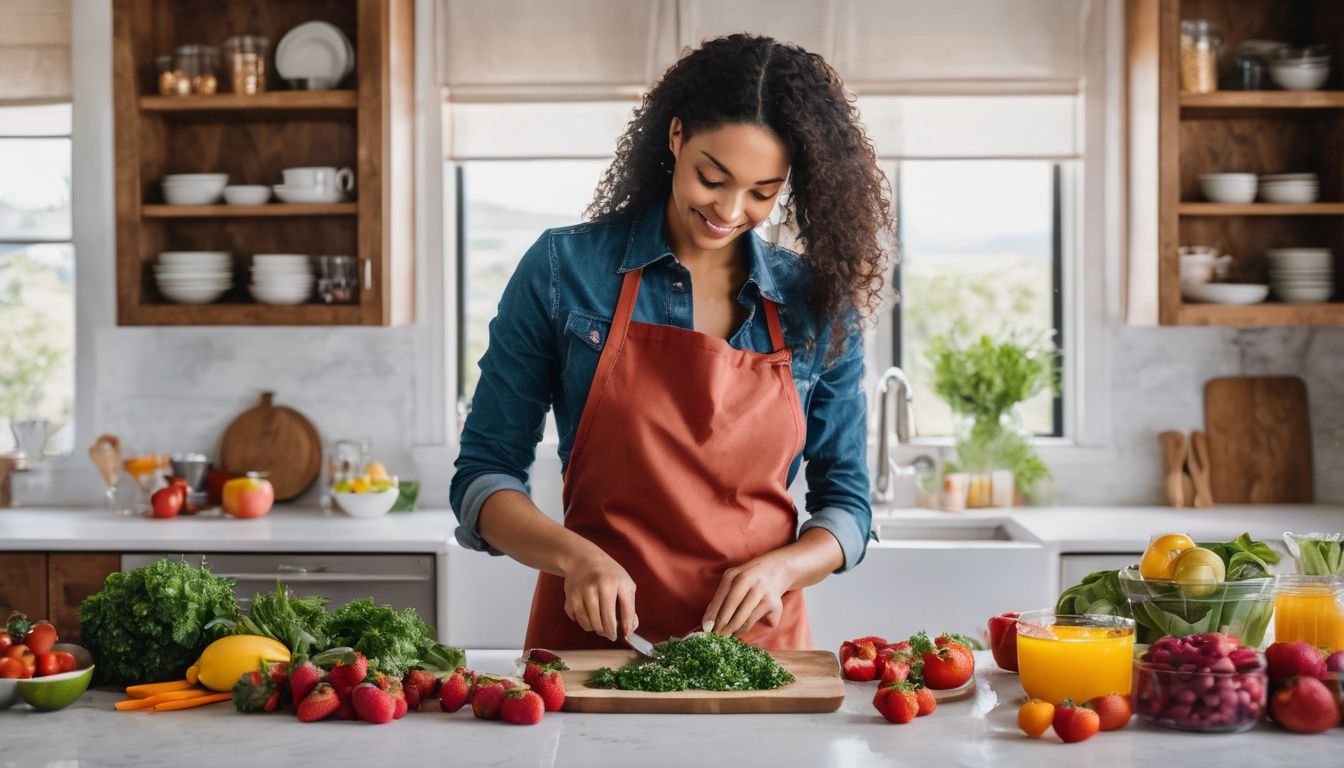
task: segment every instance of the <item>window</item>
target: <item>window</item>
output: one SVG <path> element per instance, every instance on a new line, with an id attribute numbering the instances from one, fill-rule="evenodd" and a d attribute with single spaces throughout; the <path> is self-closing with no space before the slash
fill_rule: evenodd
<path id="1" fill-rule="evenodd" d="M 73 441 L 74 339 L 74 257 L 71 215 L 71 105 L 0 107 L 0 425 L 0 451 L 40 445 L 44 435 L 46 452 L 68 452 Z M 15 445 L 19 435 L 24 435 L 24 445 Z"/>
<path id="2" fill-rule="evenodd" d="M 893 359 L 906 371 L 914 391 L 916 433 L 921 436 L 953 435 L 951 409 L 931 392 L 931 366 L 923 353 L 929 340 L 940 333 L 969 338 L 1011 330 L 1027 334 L 1054 334 L 1055 345 L 1062 345 L 1061 164 L 1050 160 L 912 160 L 900 162 L 896 169 L 897 227 L 903 253 L 896 286 L 902 297 L 894 310 Z M 1063 433 L 1063 400 L 1046 389 L 1022 405 L 1025 426 L 1036 434 L 1057 436 Z"/>

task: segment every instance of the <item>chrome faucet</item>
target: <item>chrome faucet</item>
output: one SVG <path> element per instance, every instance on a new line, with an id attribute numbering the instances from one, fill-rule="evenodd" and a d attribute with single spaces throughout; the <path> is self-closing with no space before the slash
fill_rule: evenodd
<path id="1" fill-rule="evenodd" d="M 909 443 L 913 422 L 913 394 L 908 378 L 900 367 L 891 367 L 882 373 L 876 384 L 874 398 L 878 405 L 876 430 L 878 439 L 875 481 L 871 499 L 875 503 L 889 503 L 895 498 L 894 479 L 900 470 L 890 455 L 887 414 L 890 395 L 894 392 L 897 398 L 895 425 L 897 443 L 903 445 Z"/>

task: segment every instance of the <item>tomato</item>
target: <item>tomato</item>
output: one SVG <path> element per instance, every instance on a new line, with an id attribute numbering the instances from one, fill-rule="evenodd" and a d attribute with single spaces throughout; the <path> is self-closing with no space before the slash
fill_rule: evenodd
<path id="1" fill-rule="evenodd" d="M 21 677 L 25 668 L 22 662 L 16 659 L 11 659 L 7 658 L 0 658 L 0 679 L 16 679 Z"/>
<path id="2" fill-rule="evenodd" d="M 173 518 L 181 511 L 186 496 L 184 488 L 179 486 L 168 486 L 157 491 L 150 497 L 154 518 Z"/>
<path id="3" fill-rule="evenodd" d="M 3 651 L 13 644 L 12 636 L 6 631 L 0 630 L 0 651 Z"/>
<path id="4" fill-rule="evenodd" d="M 58 638 L 56 630 L 53 625 L 47 622 L 38 622 L 32 626 L 25 638 L 24 642 L 31 649 L 35 656 L 41 656 L 49 652 Z"/>
<path id="5" fill-rule="evenodd" d="M 25 655 L 32 655 L 30 648 L 26 644 L 19 643 L 9 646 L 5 651 L 4 658 L 20 659 Z"/>
<path id="6" fill-rule="evenodd" d="M 60 672 L 74 671 L 77 667 L 77 662 L 73 654 L 66 652 L 54 651 L 50 654 L 58 659 Z"/>
<path id="7" fill-rule="evenodd" d="M 54 653 L 48 652 L 37 657 L 35 675 L 41 677 L 61 673 L 60 660 Z"/>

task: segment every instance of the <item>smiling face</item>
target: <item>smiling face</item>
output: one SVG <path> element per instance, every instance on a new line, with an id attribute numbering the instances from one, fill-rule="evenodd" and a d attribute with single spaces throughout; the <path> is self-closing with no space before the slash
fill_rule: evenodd
<path id="1" fill-rule="evenodd" d="M 669 147 L 675 159 L 667 217 L 669 244 L 679 253 L 688 246 L 695 251 L 709 252 L 723 249 L 769 216 L 788 175 L 790 163 L 787 147 L 772 131 L 756 125 L 735 123 L 687 136 L 679 118 L 673 118 L 669 131 Z"/>

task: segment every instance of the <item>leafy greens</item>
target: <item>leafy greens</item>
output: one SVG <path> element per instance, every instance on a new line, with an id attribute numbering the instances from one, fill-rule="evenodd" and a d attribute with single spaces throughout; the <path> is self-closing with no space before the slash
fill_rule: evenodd
<path id="1" fill-rule="evenodd" d="M 326 626 L 330 644 L 337 646 L 347 646 L 359 651 L 369 659 L 369 668 L 400 679 L 423 658 L 435 644 L 435 631 L 420 619 L 412 607 L 399 612 L 388 606 L 375 604 L 371 598 L 360 598 L 334 611 Z"/>
<path id="2" fill-rule="evenodd" d="M 223 618 L 212 621 L 209 626 L 222 626 L 227 634 L 245 634 L 269 637 L 283 644 L 295 655 L 307 655 L 313 650 L 320 650 L 329 647 L 325 628 L 329 618 L 324 608 L 327 598 L 320 596 L 293 598 L 284 584 L 277 580 L 274 592 L 254 594 L 249 613 L 234 620 Z"/>

